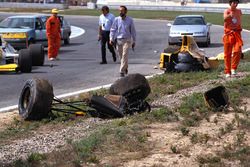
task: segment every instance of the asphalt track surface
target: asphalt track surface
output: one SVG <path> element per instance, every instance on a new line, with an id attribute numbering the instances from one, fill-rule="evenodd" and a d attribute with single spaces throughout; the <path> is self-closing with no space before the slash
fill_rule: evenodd
<path id="1" fill-rule="evenodd" d="M 64 16 L 70 21 L 71 25 L 85 29 L 84 35 L 71 39 L 71 44 L 68 46 L 62 46 L 59 55 L 60 60 L 58 61 L 49 62 L 46 55 L 45 65 L 41 67 L 33 67 L 32 73 L 0 73 L 0 108 L 6 107 L 18 104 L 19 95 L 26 80 L 36 77 L 47 79 L 52 83 L 54 90 L 54 95 L 58 95 L 112 83 L 119 78 L 119 70 L 120 64 L 119 60 L 115 63 L 113 62 L 111 54 L 107 49 L 107 58 L 108 64 L 104 65 L 100 65 L 101 55 L 100 43 L 97 42 L 98 17 L 86 16 Z M 135 51 L 130 50 L 129 55 L 129 73 L 140 73 L 144 75 L 150 75 L 162 72 L 158 69 L 154 69 L 153 67 L 158 65 L 160 53 L 163 49 L 167 47 L 167 37 L 168 29 L 166 25 L 168 21 L 160 20 L 151 20 L 135 19 L 135 24 L 137 32 L 137 39 Z M 223 45 L 221 41 L 221 38 L 223 34 L 223 27 L 214 25 L 211 28 L 211 46 L 207 48 L 203 48 L 209 56 L 214 56 L 223 51 Z M 249 32 L 243 32 L 242 34 L 245 45 L 244 48 L 249 48 L 250 44 Z"/>

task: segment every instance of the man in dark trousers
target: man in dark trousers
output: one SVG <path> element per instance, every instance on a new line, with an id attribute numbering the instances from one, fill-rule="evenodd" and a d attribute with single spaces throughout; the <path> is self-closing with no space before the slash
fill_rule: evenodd
<path id="1" fill-rule="evenodd" d="M 110 52 L 111 52 L 113 57 L 113 61 L 116 62 L 116 54 L 113 46 L 109 44 L 109 41 L 110 29 L 112 25 L 115 18 L 113 14 L 109 13 L 109 9 L 108 6 L 103 6 L 101 10 L 102 10 L 102 13 L 99 18 L 99 29 L 98 40 L 101 41 L 101 46 L 102 62 L 101 60 L 100 64 L 107 64 L 106 55 L 106 43 L 108 46 L 108 48 Z"/>

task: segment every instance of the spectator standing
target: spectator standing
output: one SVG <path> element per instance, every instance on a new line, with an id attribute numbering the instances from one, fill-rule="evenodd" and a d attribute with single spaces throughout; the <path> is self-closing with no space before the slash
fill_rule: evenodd
<path id="1" fill-rule="evenodd" d="M 61 25 L 60 20 L 57 15 L 58 14 L 58 10 L 56 9 L 52 9 L 51 14 L 52 12 L 52 16 L 49 17 L 46 22 L 46 32 L 48 40 L 48 59 L 51 61 L 58 59 L 58 54 L 60 46 L 61 40 Z"/>
<path id="2" fill-rule="evenodd" d="M 224 34 L 223 38 L 224 48 L 224 61 L 225 67 L 224 72 L 226 76 L 226 78 L 230 77 L 232 75 L 236 75 L 236 70 L 240 61 L 242 51 L 241 51 L 243 44 L 243 42 L 241 36 L 242 27 L 241 26 L 241 19 L 242 13 L 240 9 L 236 9 L 239 2 L 239 0 L 229 0 L 229 3 L 230 7 L 224 11 Z"/>
<path id="3" fill-rule="evenodd" d="M 109 9 L 108 6 L 103 6 L 101 10 L 102 10 L 102 13 L 99 18 L 99 30 L 98 41 L 101 41 L 101 46 L 102 62 L 101 60 L 100 64 L 107 64 L 106 55 L 106 43 L 108 46 L 108 48 L 110 52 L 111 52 L 113 57 L 113 61 L 116 62 L 116 54 L 114 48 L 109 42 L 110 30 L 112 25 L 115 18 L 115 16 L 111 13 L 109 13 Z"/>
<path id="4" fill-rule="evenodd" d="M 113 45 L 116 43 L 116 48 L 118 52 L 121 61 L 120 72 L 120 76 L 123 77 L 128 73 L 128 51 L 131 46 L 132 46 L 132 49 L 134 49 L 136 40 L 136 32 L 133 20 L 131 17 L 127 16 L 127 7 L 125 6 L 120 6 L 119 10 L 120 12 L 120 16 L 116 17 L 110 31 L 110 44 Z M 117 40 L 116 42 L 114 41 Z"/>

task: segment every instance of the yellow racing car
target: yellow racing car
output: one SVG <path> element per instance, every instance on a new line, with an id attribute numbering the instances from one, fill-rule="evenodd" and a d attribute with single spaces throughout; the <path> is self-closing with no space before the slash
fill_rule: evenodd
<path id="1" fill-rule="evenodd" d="M 171 45 L 163 51 L 160 56 L 160 68 L 166 72 L 184 72 L 195 71 L 211 69 L 212 68 L 211 63 L 211 59 L 205 54 L 204 50 L 199 48 L 194 40 L 193 36 L 183 36 L 182 39 L 182 45 L 180 46 L 175 45 Z"/>
<path id="2" fill-rule="evenodd" d="M 44 49 L 42 45 L 40 44 L 34 44 L 30 45 L 28 49 L 22 49 L 18 51 L 16 50 L 0 36 L 0 72 L 19 72 L 28 73 L 32 71 L 32 65 L 40 65 L 40 66 L 44 64 Z"/>

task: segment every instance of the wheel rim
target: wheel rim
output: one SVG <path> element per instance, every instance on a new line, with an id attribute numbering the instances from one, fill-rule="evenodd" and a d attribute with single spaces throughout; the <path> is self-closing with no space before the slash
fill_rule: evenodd
<path id="1" fill-rule="evenodd" d="M 27 109 L 28 106 L 30 101 L 30 93 L 31 93 L 29 88 L 26 88 L 23 95 L 23 100 L 22 107 L 25 109 Z"/>

